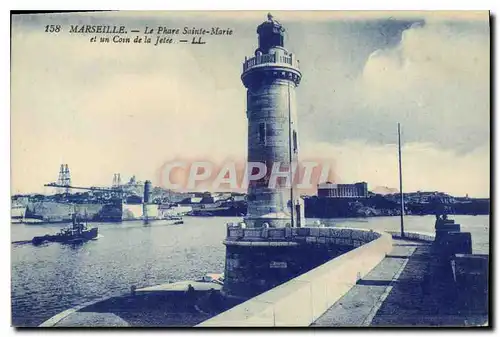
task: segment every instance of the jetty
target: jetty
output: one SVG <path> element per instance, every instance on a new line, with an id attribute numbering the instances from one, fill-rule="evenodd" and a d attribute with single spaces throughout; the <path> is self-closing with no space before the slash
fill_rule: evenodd
<path id="1" fill-rule="evenodd" d="M 255 229 L 248 233 L 240 229 L 228 228 L 229 237 L 225 242 L 239 242 L 240 246 L 264 249 L 272 247 L 299 247 L 303 245 L 321 246 L 330 243 L 353 244 L 352 249 L 247 300 L 229 295 L 227 278 L 222 289 L 218 284 L 204 286 L 187 295 L 188 281 L 176 286 L 166 284 L 142 289 L 133 289 L 131 293 L 87 303 L 65 311 L 44 322 L 40 327 L 73 327 L 77 326 L 110 327 L 122 326 L 135 327 L 287 327 L 295 326 L 326 327 L 381 327 L 484 326 L 489 324 L 488 295 L 489 255 L 472 254 L 470 233 L 458 231 L 460 226 L 447 218 L 445 223 L 438 222 L 437 234 L 406 232 L 404 238 L 397 232 L 380 232 L 356 229 L 315 227 L 295 229 L 263 229 L 257 234 L 274 235 L 268 246 L 259 245 Z M 283 233 L 283 238 L 276 234 Z M 298 244 L 290 245 L 294 241 Z"/>

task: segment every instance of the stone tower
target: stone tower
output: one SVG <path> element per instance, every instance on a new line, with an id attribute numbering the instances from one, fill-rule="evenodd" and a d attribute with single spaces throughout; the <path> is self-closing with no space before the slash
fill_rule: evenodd
<path id="1" fill-rule="evenodd" d="M 303 203 L 293 187 L 292 178 L 296 171 L 298 155 L 297 114 L 295 89 L 299 85 L 302 75 L 299 69 L 299 63 L 295 55 L 287 50 L 284 45 L 285 28 L 268 13 L 268 20 L 257 27 L 258 45 L 254 57 L 246 58 L 243 66 L 242 81 L 247 90 L 248 150 L 248 162 L 264 164 L 267 168 L 267 174 L 259 180 L 250 182 L 248 188 L 248 208 L 245 224 L 249 227 L 261 227 L 266 223 L 271 227 L 300 227 L 303 223 Z M 268 183 L 273 179 L 277 182 L 274 187 Z M 257 175 L 257 171 L 247 173 Z"/>

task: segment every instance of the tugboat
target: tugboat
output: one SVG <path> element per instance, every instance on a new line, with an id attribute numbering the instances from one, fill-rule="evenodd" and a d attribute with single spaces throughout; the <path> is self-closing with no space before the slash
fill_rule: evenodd
<path id="1" fill-rule="evenodd" d="M 47 235 L 34 237 L 31 242 L 35 245 L 38 245 L 44 242 L 56 242 L 72 244 L 85 242 L 96 238 L 98 234 L 98 228 L 88 228 L 86 223 L 80 222 L 78 221 L 76 213 L 74 213 L 72 218 L 73 222 L 71 227 L 65 228 L 58 233 L 54 235 Z"/>

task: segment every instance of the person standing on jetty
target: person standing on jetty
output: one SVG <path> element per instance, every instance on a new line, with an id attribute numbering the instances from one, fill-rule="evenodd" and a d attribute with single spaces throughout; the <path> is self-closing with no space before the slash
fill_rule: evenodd
<path id="1" fill-rule="evenodd" d="M 190 284 L 189 284 L 187 289 L 184 294 L 185 300 L 185 305 L 187 310 L 190 311 L 196 311 L 195 306 L 196 298 L 195 291 L 194 287 Z"/>

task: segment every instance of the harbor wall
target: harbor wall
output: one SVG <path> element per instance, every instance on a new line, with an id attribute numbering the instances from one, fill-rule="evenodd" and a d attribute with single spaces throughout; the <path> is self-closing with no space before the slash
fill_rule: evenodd
<path id="1" fill-rule="evenodd" d="M 122 212 L 121 204 L 111 203 L 107 204 L 97 203 L 66 203 L 51 201 L 41 201 L 39 202 L 29 202 L 26 207 L 25 216 L 28 219 L 36 219 L 42 222 L 71 222 L 73 213 L 76 211 L 80 216 L 85 217 L 87 221 L 120 221 Z"/>
<path id="2" fill-rule="evenodd" d="M 26 208 L 25 215 L 28 218 L 39 219 L 43 221 L 52 222 L 56 222 L 71 221 L 72 215 L 75 211 L 82 214 L 86 213 L 87 217 L 91 219 L 100 213 L 104 205 L 102 204 L 74 204 L 70 203 L 48 202 L 45 201 L 41 202 L 29 202 Z"/>
<path id="3" fill-rule="evenodd" d="M 80 204 L 45 201 L 39 202 L 30 202 L 26 207 L 25 216 L 29 219 L 37 219 L 43 222 L 72 222 L 72 215 L 75 210 L 83 217 L 85 213 L 88 221 L 110 221 L 135 220 L 142 219 L 143 215 L 143 204 L 132 204 L 112 203 L 100 204 L 102 203 L 84 203 Z M 160 216 L 157 204 L 146 204 L 148 218 L 156 218 Z"/>
<path id="4" fill-rule="evenodd" d="M 303 244 L 320 242 L 324 245 L 328 242 L 335 244 L 347 245 L 351 247 L 350 251 L 326 262 L 307 272 L 298 276 L 239 305 L 217 316 L 202 323 L 197 326 L 206 327 L 260 326 L 308 326 L 354 286 L 358 279 L 362 278 L 378 264 L 392 250 L 392 239 L 390 234 L 358 229 L 322 228 L 289 228 L 290 232 L 295 233 L 295 242 L 304 240 Z M 226 273 L 225 287 L 228 279 Z M 301 233 L 306 235 L 299 235 L 299 229 Z M 309 230 L 306 234 L 304 230 Z M 253 241 L 254 246 L 257 241 Z"/>

